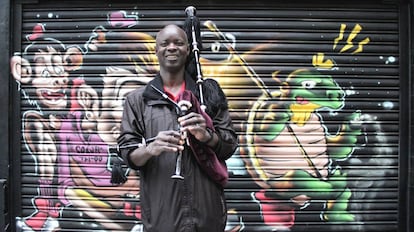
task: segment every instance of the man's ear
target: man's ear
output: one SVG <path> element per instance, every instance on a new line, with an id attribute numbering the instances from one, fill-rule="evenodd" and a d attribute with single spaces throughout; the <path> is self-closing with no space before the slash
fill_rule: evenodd
<path id="1" fill-rule="evenodd" d="M 187 48 L 187 56 L 189 56 L 191 51 L 190 45 L 188 45 Z"/>
<path id="2" fill-rule="evenodd" d="M 14 78 L 21 83 L 24 84 L 30 83 L 32 74 L 32 70 L 30 64 L 28 60 L 18 55 L 16 55 L 11 58 L 10 64 L 11 68 L 11 72 Z"/>
<path id="3" fill-rule="evenodd" d="M 76 46 L 72 46 L 67 49 L 66 52 L 63 57 L 65 66 L 64 67 L 66 71 L 73 71 L 78 69 L 82 66 L 83 62 L 83 54 L 80 48 Z"/>

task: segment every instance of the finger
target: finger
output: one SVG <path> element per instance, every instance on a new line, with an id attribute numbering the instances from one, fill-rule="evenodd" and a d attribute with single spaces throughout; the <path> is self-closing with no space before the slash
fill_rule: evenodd
<path id="1" fill-rule="evenodd" d="M 194 124 L 190 126 L 192 130 L 193 129 L 195 130 L 202 129 L 202 127 L 199 123 L 195 123 L 197 124 Z"/>
<path id="2" fill-rule="evenodd" d="M 195 124 L 190 125 L 195 129 L 205 129 L 206 127 L 206 123 L 204 119 L 202 118 L 198 118 L 195 123 Z"/>
<path id="3" fill-rule="evenodd" d="M 193 127 L 198 126 L 205 126 L 205 122 L 204 118 L 202 118 L 201 116 L 197 116 L 193 117 L 195 116 L 192 117 L 187 119 L 180 122 L 180 125 L 183 127 L 189 126 Z"/>
<path id="4" fill-rule="evenodd" d="M 196 121 L 198 121 L 199 114 L 192 112 L 188 114 L 183 116 L 178 119 L 179 122 L 184 122 L 182 123 L 189 124 L 196 123 Z"/>
<path id="5" fill-rule="evenodd" d="M 162 154 L 165 152 L 172 152 L 174 153 L 183 148 L 181 148 L 176 145 L 171 144 L 163 141 L 157 141 L 159 142 L 154 142 L 150 144 L 147 148 L 149 149 L 150 154 L 152 154 L 152 156 L 157 156 Z"/>
<path id="6" fill-rule="evenodd" d="M 186 120 L 187 120 L 193 117 L 195 117 L 193 116 L 197 114 L 193 112 L 191 112 L 187 114 L 180 117 L 179 120 L 183 120 L 181 121 Z"/>
<path id="7" fill-rule="evenodd" d="M 168 151 L 173 152 L 177 152 L 179 150 L 184 150 L 184 147 L 181 145 L 177 145 L 179 144 L 165 142 L 165 145 L 164 146 L 167 152 Z"/>
<path id="8" fill-rule="evenodd" d="M 170 139 L 172 137 L 178 137 L 180 135 L 179 132 L 171 130 L 169 131 L 163 131 L 158 134 L 158 136 L 160 139 L 165 141 Z"/>
<path id="9" fill-rule="evenodd" d="M 181 136 L 181 134 L 174 134 L 176 135 L 172 135 L 170 136 L 168 141 L 170 142 L 168 143 L 176 144 L 180 144 Z"/>

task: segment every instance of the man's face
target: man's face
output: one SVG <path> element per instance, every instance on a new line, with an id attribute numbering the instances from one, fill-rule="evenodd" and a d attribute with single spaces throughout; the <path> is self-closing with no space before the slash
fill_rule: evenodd
<path id="1" fill-rule="evenodd" d="M 189 53 L 189 49 L 186 35 L 184 31 L 176 26 L 167 26 L 162 30 L 158 33 L 156 40 L 156 53 L 160 66 L 160 68 L 170 72 L 175 72 L 179 70 L 184 67 L 187 57 Z"/>
<path id="2" fill-rule="evenodd" d="M 67 97 L 66 92 L 68 85 L 68 78 L 69 74 L 65 71 L 64 66 L 63 59 L 63 55 L 54 49 L 49 47 L 47 51 L 40 51 L 35 55 L 34 60 L 34 71 L 32 85 L 36 90 L 35 92 L 39 102 L 44 106 L 48 108 L 57 109 L 63 109 L 67 107 Z"/>

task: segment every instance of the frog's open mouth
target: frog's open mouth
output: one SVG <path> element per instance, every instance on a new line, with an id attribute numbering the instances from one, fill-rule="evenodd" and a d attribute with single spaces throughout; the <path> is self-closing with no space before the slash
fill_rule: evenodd
<path id="1" fill-rule="evenodd" d="M 302 104 L 302 105 L 310 103 L 308 102 L 310 101 L 302 97 L 298 96 L 297 98 L 296 96 L 296 103 L 298 104 Z"/>

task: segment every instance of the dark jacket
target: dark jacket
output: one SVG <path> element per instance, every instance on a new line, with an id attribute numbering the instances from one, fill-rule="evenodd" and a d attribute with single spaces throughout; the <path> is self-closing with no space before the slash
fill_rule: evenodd
<path id="1" fill-rule="evenodd" d="M 140 171 L 140 189 L 142 220 L 146 231 L 161 232 L 197 231 L 214 232 L 224 231 L 226 220 L 226 208 L 223 190 L 222 186 L 214 182 L 200 167 L 188 146 L 183 152 L 182 169 L 183 180 L 171 179 L 171 175 L 174 173 L 177 154 L 171 153 L 166 153 L 156 157 L 152 157 L 143 167 L 137 167 L 129 162 L 128 155 L 133 149 L 126 149 L 122 151 L 123 158 L 128 161 L 129 166 Z M 119 146 L 141 143 L 143 137 L 147 140 L 157 135 L 159 131 L 174 130 L 178 129 L 177 113 L 173 105 L 161 97 L 162 96 L 151 88 L 151 84 L 162 90 L 162 79 L 158 76 L 145 87 L 135 90 L 128 95 L 125 101 L 121 130 L 121 134 L 118 140 Z M 216 132 L 219 136 L 219 143 L 214 150 L 219 160 L 226 160 L 233 154 L 237 146 L 237 137 L 233 129 L 228 109 L 219 109 L 215 114 L 211 116 Z M 197 88 L 195 82 L 186 76 L 186 89 L 195 92 Z"/>

